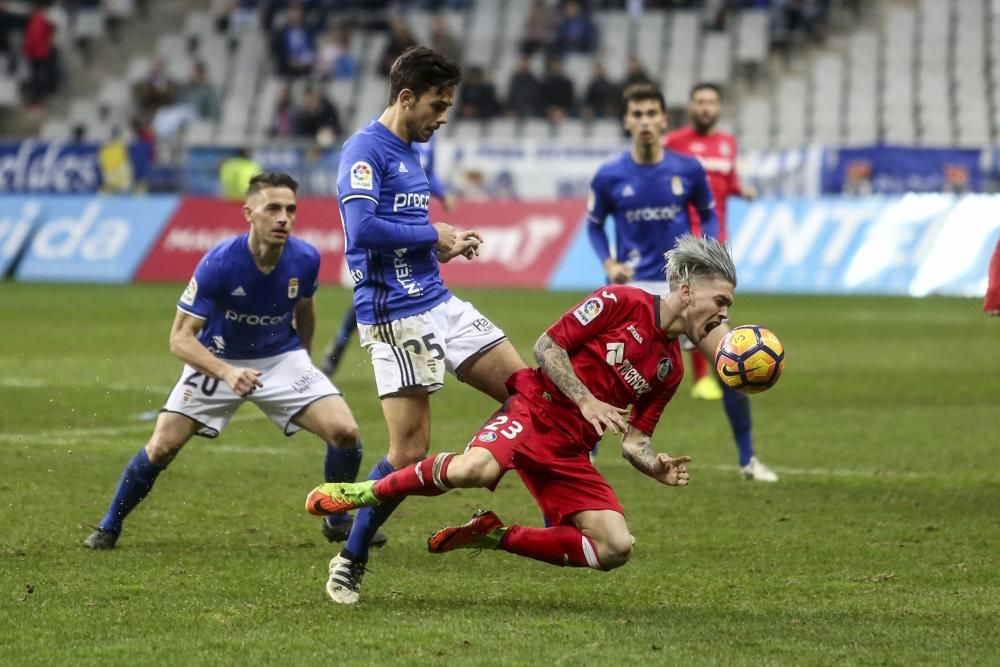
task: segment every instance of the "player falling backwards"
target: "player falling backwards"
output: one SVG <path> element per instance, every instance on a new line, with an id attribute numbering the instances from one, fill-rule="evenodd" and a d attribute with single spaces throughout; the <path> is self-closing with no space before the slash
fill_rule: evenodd
<path id="1" fill-rule="evenodd" d="M 311 364 L 309 353 L 316 321 L 314 300 L 321 257 L 313 246 L 290 235 L 296 218 L 296 181 L 285 173 L 263 173 L 250 179 L 243 210 L 250 231 L 217 245 L 204 256 L 179 301 L 170 336 L 170 350 L 186 365 L 159 415 L 151 439 L 128 463 L 105 516 L 84 543 L 94 549 L 112 549 L 120 536 L 124 520 L 153 487 L 155 480 L 193 435 L 216 438 L 243 402 L 254 402 L 287 436 L 304 428 L 327 441 L 327 468 L 333 460 L 354 467 L 339 479 L 353 482 L 360 460 L 358 427 L 346 402 L 324 374 Z"/>
<path id="2" fill-rule="evenodd" d="M 461 548 L 496 549 L 554 564 L 608 570 L 624 565 L 631 555 L 634 542 L 615 492 L 593 466 L 588 454 L 606 430 L 624 433 L 621 443 L 623 456 L 638 470 L 668 486 L 688 485 L 687 456 L 673 458 L 650 448 L 650 439 L 665 406 L 671 399 L 684 376 L 679 336 L 684 335 L 711 355 L 729 329 L 725 323 L 737 281 L 729 250 L 714 238 L 683 235 L 666 255 L 670 291 L 662 297 L 631 286 L 602 287 L 564 315 L 537 340 L 533 353 L 540 367 L 517 371 L 506 383 L 512 396 L 481 428 L 462 454 L 444 453 L 426 459 L 375 482 L 321 485 L 309 493 L 306 510 L 319 515 L 360 506 L 381 506 L 411 495 L 438 496 L 453 488 L 486 487 L 493 490 L 507 470 L 515 470 L 553 526 L 540 528 L 503 524 L 493 512 L 479 512 L 466 524 L 442 529 L 428 539 L 428 549 L 435 554 Z"/>
<path id="3" fill-rule="evenodd" d="M 470 304 L 452 296 L 442 281 L 438 265 L 460 255 L 472 260 L 482 239 L 473 231 L 457 232 L 450 224 L 429 221 L 428 212 L 431 190 L 412 142 L 426 142 L 445 121 L 462 74 L 459 67 L 440 54 L 421 46 L 405 51 L 392 65 L 389 78 L 389 104 L 380 117 L 346 141 L 340 156 L 338 191 L 346 241 L 346 258 L 355 284 L 354 299 L 361 345 L 370 353 L 378 392 L 389 433 L 389 454 L 376 465 L 367 479 L 378 480 L 425 457 L 430 445 L 430 394 L 442 388 L 446 371 L 502 403 L 509 394 L 504 380 L 525 364 L 502 331 Z M 349 604 L 357 602 L 373 535 L 402 499 L 359 511 L 344 549 L 330 561 L 327 593 L 334 602 Z"/>
<path id="4" fill-rule="evenodd" d="M 715 215 L 718 221 L 717 238 L 724 242 L 728 240 L 726 221 L 727 200 L 730 195 L 753 200 L 756 196 L 756 189 L 741 185 L 736 168 L 737 158 L 737 146 L 735 137 L 716 128 L 721 111 L 722 97 L 720 89 L 711 83 L 698 83 L 690 90 L 688 112 L 691 124 L 670 132 L 664 137 L 663 148 L 679 153 L 696 157 L 705 169 L 715 202 Z M 706 359 L 697 350 L 690 354 L 695 385 L 692 389 L 692 396 L 712 400 L 722 398 L 722 389 L 714 374 L 708 375 Z M 701 214 L 692 205 L 689 209 L 692 231 L 696 234 L 701 233 Z"/>
<path id="5" fill-rule="evenodd" d="M 664 294 L 669 287 L 660 279 L 662 254 L 673 246 L 680 235 L 693 232 L 688 208 L 696 209 L 701 219 L 700 233 L 712 237 L 718 236 L 718 222 L 714 210 L 714 199 L 701 164 L 694 158 L 663 149 L 660 142 L 667 125 L 663 94 L 651 84 L 638 84 L 627 88 L 623 95 L 625 108 L 624 126 L 631 136 L 631 148 L 620 156 L 602 165 L 592 179 L 588 210 L 590 240 L 598 256 L 604 263 L 610 281 L 614 283 L 630 282 L 655 294 Z M 746 396 L 726 387 L 723 392 L 723 405 L 734 434 L 742 476 L 747 479 L 769 482 L 777 481 L 777 475 L 756 458 L 753 446 L 750 402 Z M 616 243 L 616 256 L 612 257 L 604 223 L 609 214 L 613 218 Z M 713 372 L 713 381 L 719 381 Z"/>

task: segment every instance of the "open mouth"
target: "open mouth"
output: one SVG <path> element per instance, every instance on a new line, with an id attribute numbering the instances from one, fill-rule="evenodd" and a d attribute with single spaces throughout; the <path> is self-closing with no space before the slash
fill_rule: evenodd
<path id="1" fill-rule="evenodd" d="M 704 328 L 704 334 L 706 335 L 721 324 L 721 322 L 712 320 L 707 323 Z"/>

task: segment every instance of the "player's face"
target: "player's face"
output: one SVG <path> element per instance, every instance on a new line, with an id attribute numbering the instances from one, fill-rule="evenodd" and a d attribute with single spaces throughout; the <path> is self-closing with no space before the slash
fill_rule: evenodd
<path id="1" fill-rule="evenodd" d="M 717 122 L 720 114 L 721 102 L 718 94 L 710 89 L 699 89 L 693 94 L 689 103 L 689 116 L 696 129 L 703 132 L 711 129 Z"/>
<path id="2" fill-rule="evenodd" d="M 624 127 L 631 134 L 633 145 L 637 147 L 643 147 L 659 143 L 661 138 L 667 127 L 666 115 L 658 100 L 644 100 L 638 101 L 630 100 L 627 106 L 624 119 Z"/>
<path id="3" fill-rule="evenodd" d="M 712 279 L 694 278 L 691 282 L 687 283 L 688 289 L 684 292 L 688 299 L 687 314 L 687 322 L 688 330 L 686 334 L 692 342 L 697 343 L 703 339 L 709 332 L 728 318 L 728 309 L 732 305 L 734 290 L 732 284 L 721 278 Z"/>
<path id="4" fill-rule="evenodd" d="M 290 189 L 282 187 L 270 187 L 253 194 L 247 201 L 244 207 L 244 215 L 251 225 L 251 233 L 262 242 L 269 245 L 283 246 L 287 241 L 294 223 L 297 209 L 295 195 Z"/>
<path id="5" fill-rule="evenodd" d="M 432 89 L 424 93 L 418 98 L 411 98 L 403 104 L 404 111 L 407 115 L 407 126 L 409 135 L 412 141 L 421 142 L 427 142 L 438 128 L 447 122 L 448 109 L 454 104 L 455 89 L 451 88 L 446 90 Z"/>

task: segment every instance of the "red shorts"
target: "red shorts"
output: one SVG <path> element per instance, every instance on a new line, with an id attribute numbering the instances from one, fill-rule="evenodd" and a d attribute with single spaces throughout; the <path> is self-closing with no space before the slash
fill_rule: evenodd
<path id="1" fill-rule="evenodd" d="M 577 440 L 554 425 L 554 415 L 532 410 L 533 400 L 521 394 L 513 394 L 508 400 L 484 425 L 470 443 L 468 447 L 481 447 L 489 451 L 504 471 L 515 469 L 528 490 L 536 500 L 544 515 L 554 525 L 566 524 L 574 513 L 586 510 L 612 510 L 625 515 L 613 489 L 591 463 L 588 448 Z"/>

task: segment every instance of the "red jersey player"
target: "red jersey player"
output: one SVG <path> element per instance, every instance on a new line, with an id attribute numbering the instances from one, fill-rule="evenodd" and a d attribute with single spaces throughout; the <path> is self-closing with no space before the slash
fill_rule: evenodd
<path id="1" fill-rule="evenodd" d="M 428 549 L 436 554 L 460 548 L 497 549 L 553 564 L 611 570 L 628 561 L 634 543 L 616 494 L 591 463 L 588 453 L 606 430 L 624 433 L 621 444 L 624 457 L 637 469 L 669 487 L 688 485 L 687 456 L 673 458 L 650 448 L 650 439 L 661 413 L 681 382 L 683 371 L 679 338 L 683 333 L 707 352 L 713 351 L 729 328 L 724 325 L 736 283 L 735 268 L 726 246 L 712 238 L 683 235 L 666 257 L 670 292 L 663 298 L 634 287 L 617 285 L 600 288 L 561 318 L 536 341 L 534 352 L 540 367 L 516 371 L 506 382 L 511 397 L 480 429 L 462 454 L 442 453 L 375 481 L 325 484 L 311 491 L 305 506 L 310 513 L 324 515 L 352 508 L 398 501 L 409 495 L 437 496 L 453 488 L 484 487 L 494 489 L 506 471 L 516 470 L 552 527 L 505 526 L 493 512 L 479 512 L 466 524 L 444 528 L 429 538 Z"/>
<path id="2" fill-rule="evenodd" d="M 990 262 L 987 292 L 984 301 L 984 312 L 992 316 L 1000 316 L 1000 238 L 998 242 Z"/>
<path id="3" fill-rule="evenodd" d="M 721 109 L 722 99 L 720 88 L 710 83 L 700 83 L 691 88 L 688 111 L 691 124 L 666 134 L 663 144 L 664 148 L 683 154 L 696 157 L 705 169 L 716 204 L 715 210 L 719 223 L 718 239 L 727 241 L 726 214 L 726 201 L 730 195 L 753 199 L 756 195 L 754 188 L 741 186 L 736 169 L 737 145 L 733 136 L 716 128 Z M 721 398 L 722 390 L 714 378 L 708 377 L 706 359 L 694 350 L 691 355 L 693 372 L 696 383 L 692 390 L 693 397 L 714 400 Z M 695 234 L 700 233 L 698 212 L 691 207 L 691 227 Z"/>

